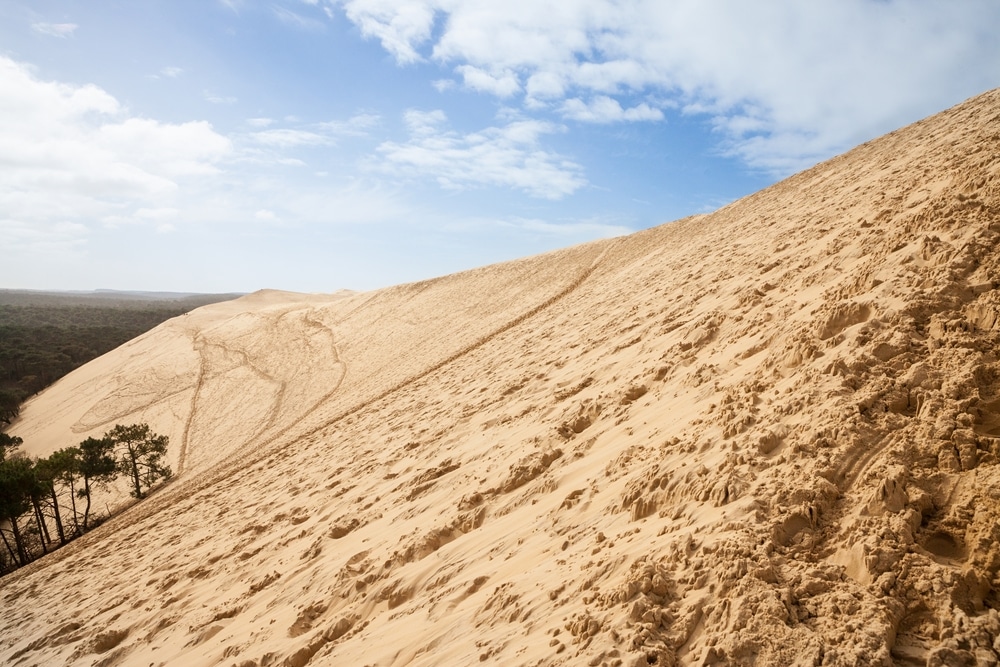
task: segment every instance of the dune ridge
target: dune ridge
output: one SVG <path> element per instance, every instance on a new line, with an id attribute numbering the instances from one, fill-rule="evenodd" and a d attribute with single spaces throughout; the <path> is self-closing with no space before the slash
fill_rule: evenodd
<path id="1" fill-rule="evenodd" d="M 474 663 L 536 665 L 996 665 L 1000 660 L 1000 289 L 1000 91 L 992 91 L 835 158 L 722 209 L 624 237 L 375 292 L 299 295 L 269 291 L 202 308 L 167 323 L 76 371 L 28 403 L 13 430 L 37 456 L 101 432 L 116 422 L 145 422 L 170 437 L 174 482 L 60 551 L 0 580 L 0 659 L 10 665 L 465 665 Z"/>

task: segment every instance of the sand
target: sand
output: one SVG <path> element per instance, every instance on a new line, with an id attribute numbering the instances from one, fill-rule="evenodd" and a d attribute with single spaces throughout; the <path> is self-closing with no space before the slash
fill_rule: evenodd
<path id="1" fill-rule="evenodd" d="M 80 539 L 0 581 L 0 662 L 11 665 L 556 665 L 997 665 L 1000 652 L 1000 163 L 1000 90 L 868 143 L 719 211 L 631 235 L 428 281 L 365 293 L 315 295 L 263 292 L 178 317 L 80 369 L 29 402 L 13 429 L 40 456 L 121 423 L 145 422 L 170 437 L 174 481 Z M 109 508 L 127 505 L 123 487 L 100 496 Z"/>

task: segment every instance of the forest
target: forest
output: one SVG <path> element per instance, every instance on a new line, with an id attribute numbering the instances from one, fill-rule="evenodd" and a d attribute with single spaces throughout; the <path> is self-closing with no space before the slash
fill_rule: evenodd
<path id="1" fill-rule="evenodd" d="M 116 292 L 110 291 L 72 293 L 0 290 L 0 430 L 18 416 L 23 402 L 74 369 L 166 321 L 201 306 L 236 298 L 236 294 L 191 295 L 187 294 Z"/>

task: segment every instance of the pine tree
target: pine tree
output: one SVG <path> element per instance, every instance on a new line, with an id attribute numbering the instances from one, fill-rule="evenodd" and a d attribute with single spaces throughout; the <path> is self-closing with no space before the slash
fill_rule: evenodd
<path id="1" fill-rule="evenodd" d="M 158 435 L 152 432 L 146 423 L 127 426 L 117 425 L 104 436 L 114 443 L 118 460 L 118 469 L 123 473 L 129 475 L 133 488 L 130 495 L 138 499 L 144 498 L 146 491 L 159 479 L 169 479 L 172 475 L 172 471 L 162 460 L 167 451 L 168 437 L 164 435 Z"/>
<path id="2" fill-rule="evenodd" d="M 86 507 L 84 513 L 83 530 L 87 530 L 91 505 L 92 488 L 95 483 L 105 483 L 113 479 L 117 473 L 116 462 L 113 455 L 114 442 L 106 436 L 100 439 L 88 438 L 80 443 L 79 448 L 80 452 L 79 469 L 80 475 L 84 481 L 84 487 L 78 491 L 79 497 L 86 498 Z"/>
<path id="3" fill-rule="evenodd" d="M 11 534 L 14 540 L 14 546 L 10 544 L 2 530 L 0 533 L 14 561 L 21 565 L 28 564 L 30 557 L 19 522 L 21 516 L 31 509 L 30 494 L 35 481 L 34 471 L 31 461 L 20 452 L 9 454 L 9 447 L 0 447 L 1 458 L 0 463 L 0 517 L 9 522 Z"/>

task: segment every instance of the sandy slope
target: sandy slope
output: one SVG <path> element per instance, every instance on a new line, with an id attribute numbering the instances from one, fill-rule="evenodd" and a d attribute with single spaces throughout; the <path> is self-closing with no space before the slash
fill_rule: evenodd
<path id="1" fill-rule="evenodd" d="M 55 554 L 0 581 L 0 660 L 9 665 L 344 665 L 997 664 L 1000 653 L 1000 359 L 1000 90 L 870 143 L 719 211 L 625 237 L 374 293 L 316 296 L 264 293 L 202 309 L 168 323 L 77 371 L 29 404 L 14 431 L 41 454 L 122 422 L 145 421 L 170 437 L 178 478 L 157 494 Z"/>

